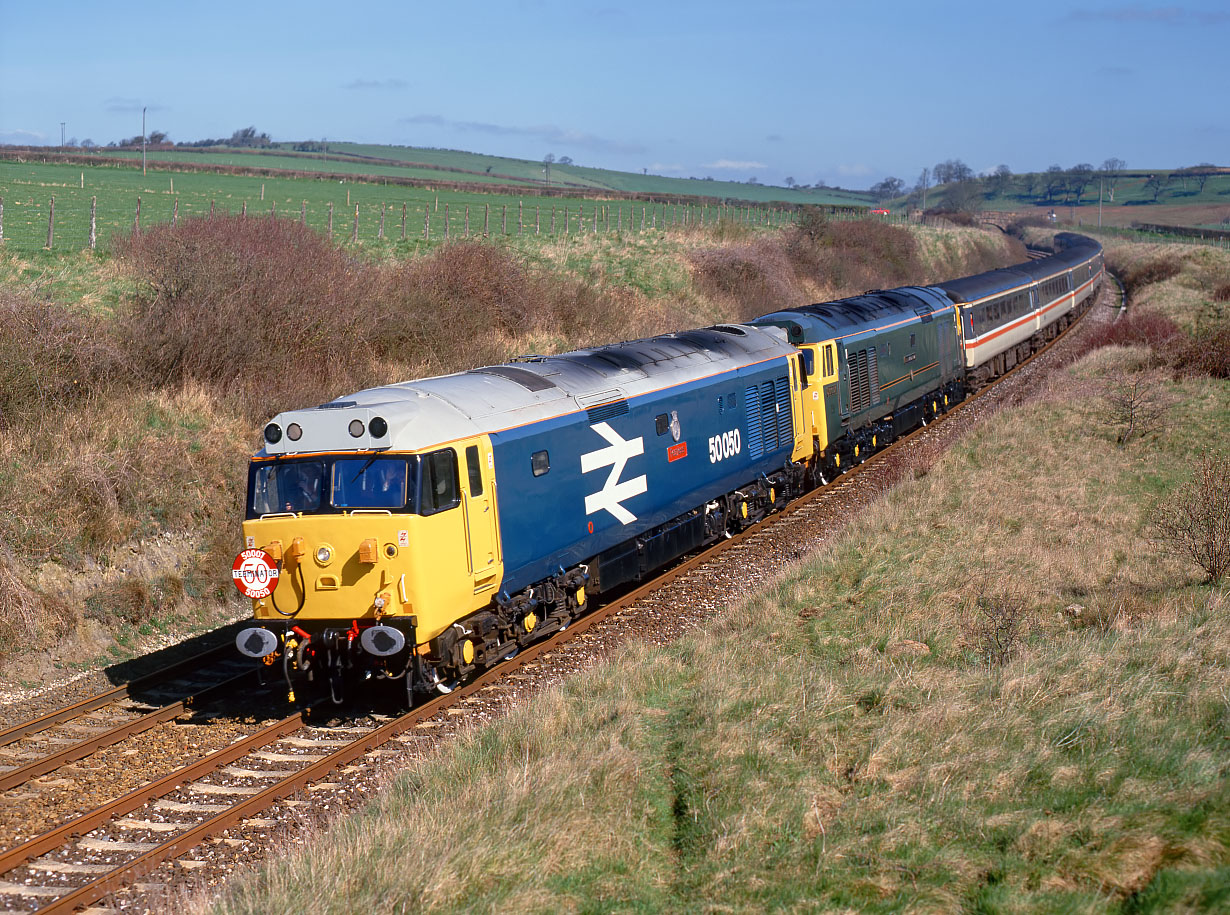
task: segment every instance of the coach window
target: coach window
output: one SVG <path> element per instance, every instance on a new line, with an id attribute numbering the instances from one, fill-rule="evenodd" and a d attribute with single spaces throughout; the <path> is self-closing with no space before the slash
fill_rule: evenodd
<path id="1" fill-rule="evenodd" d="M 531 464 L 533 476 L 538 477 L 546 474 L 549 470 L 549 453 L 545 450 L 532 453 L 531 460 Z"/>
<path id="2" fill-rule="evenodd" d="M 466 459 L 468 476 L 469 494 L 473 496 L 481 496 L 483 492 L 483 486 L 479 450 L 476 444 L 466 447 Z"/>
<path id="3" fill-rule="evenodd" d="M 420 511 L 424 516 L 453 508 L 460 504 L 458 474 L 456 454 L 451 448 L 425 455 L 422 461 L 420 487 Z"/>

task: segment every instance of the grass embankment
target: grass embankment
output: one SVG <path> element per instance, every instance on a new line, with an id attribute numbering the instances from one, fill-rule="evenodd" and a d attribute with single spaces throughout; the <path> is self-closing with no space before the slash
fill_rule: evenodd
<path id="1" fill-rule="evenodd" d="M 815 909 L 849 911 L 1214 911 L 1230 907 L 1230 640 L 1228 592 L 1203 583 L 1200 571 L 1160 552 L 1150 540 L 1150 507 L 1184 480 L 1199 455 L 1226 444 L 1230 391 L 1225 380 L 1159 369 L 1154 353 L 1141 346 L 1105 346 L 1058 373 L 1031 400 L 996 415 L 758 598 L 732 609 L 707 629 L 666 648 L 630 645 L 611 661 L 412 767 L 365 813 L 333 826 L 313 845 L 232 884 L 214 912 L 414 910 L 655 911 Z M 1105 380 L 1145 372 L 1171 403 L 1167 421 L 1120 445 L 1104 404 Z M 1187 264 L 1175 279 L 1199 282 Z"/>
<path id="2" fill-rule="evenodd" d="M 454 242 L 414 256 L 394 242 L 343 249 L 295 221 L 221 216 L 150 228 L 117 244 L 114 254 L 0 255 L 0 419 L 0 662 L 30 660 L 33 652 L 54 648 L 57 665 L 95 665 L 130 652 L 143 635 L 209 625 L 220 616 L 243 614 L 225 575 L 237 544 L 247 460 L 265 421 L 280 410 L 315 404 L 366 386 L 490 364 L 526 352 L 544 353 L 750 316 L 789 303 L 915 279 L 914 269 L 936 276 L 1017 260 L 1018 251 L 985 233 L 921 231 L 916 234 L 874 224 L 813 224 L 807 236 L 728 223 L 627 235 L 524 236 L 496 242 Z M 43 667 L 18 665 L 8 673 L 34 684 L 51 673 Z M 892 271 L 877 267 L 880 251 L 908 252 Z M 828 273 L 850 262 L 847 284 L 835 287 Z M 715 272 L 730 250 L 741 268 Z"/>

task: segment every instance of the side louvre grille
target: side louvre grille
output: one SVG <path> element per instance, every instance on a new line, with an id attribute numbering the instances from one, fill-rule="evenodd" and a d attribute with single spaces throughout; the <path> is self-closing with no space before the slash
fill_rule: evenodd
<path id="1" fill-rule="evenodd" d="M 750 458 L 756 459 L 767 453 L 793 444 L 793 428 L 788 376 L 782 377 L 747 387 L 744 396 L 747 414 L 747 439 Z"/>
<path id="2" fill-rule="evenodd" d="M 851 412 L 856 414 L 880 403 L 877 354 L 875 348 L 871 347 L 852 354 L 848 357 L 849 387 Z"/>
<path id="3" fill-rule="evenodd" d="M 588 420 L 592 424 L 604 421 L 614 417 L 624 415 L 628 413 L 628 405 L 625 399 L 596 406 L 587 410 Z"/>
<path id="4" fill-rule="evenodd" d="M 757 385 L 746 387 L 744 400 L 747 416 L 747 427 L 749 454 L 752 459 L 758 459 L 764 452 L 761 418 L 760 400 Z"/>
<path id="5" fill-rule="evenodd" d="M 792 411 L 791 407 L 788 378 L 783 377 L 776 380 L 776 394 L 778 447 L 793 446 Z"/>

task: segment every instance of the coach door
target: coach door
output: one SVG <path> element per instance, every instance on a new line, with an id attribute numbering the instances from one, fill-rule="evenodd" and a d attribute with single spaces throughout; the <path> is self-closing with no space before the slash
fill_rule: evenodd
<path id="1" fill-rule="evenodd" d="M 487 591 L 498 586 L 501 571 L 494 491 L 493 458 L 489 439 L 483 438 L 465 446 L 462 473 L 469 553 L 470 569 L 473 576 L 475 593 Z"/>

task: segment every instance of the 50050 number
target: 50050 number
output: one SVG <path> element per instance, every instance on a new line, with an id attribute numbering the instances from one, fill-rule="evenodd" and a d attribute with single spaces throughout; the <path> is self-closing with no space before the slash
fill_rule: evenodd
<path id="1" fill-rule="evenodd" d="M 738 428 L 716 436 L 710 437 L 708 441 L 709 447 L 709 458 L 711 463 L 716 463 L 739 454 L 741 450 L 741 436 Z"/>

